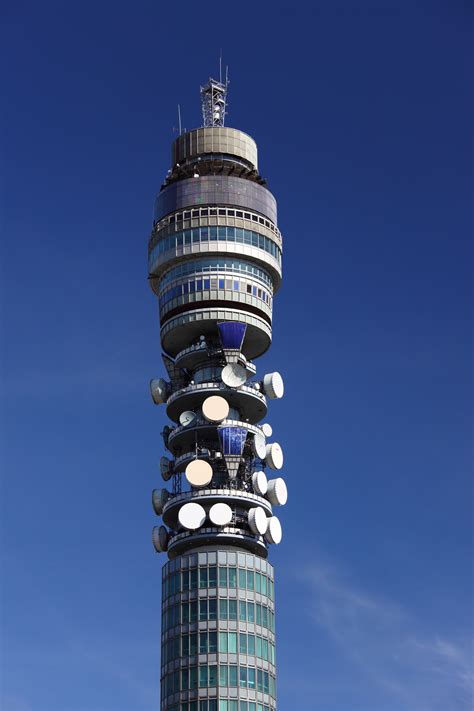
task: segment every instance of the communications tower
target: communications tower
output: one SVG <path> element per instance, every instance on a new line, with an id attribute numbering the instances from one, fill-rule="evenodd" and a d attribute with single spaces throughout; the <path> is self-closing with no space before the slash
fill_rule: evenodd
<path id="1" fill-rule="evenodd" d="M 164 425 L 162 435 L 167 454 L 160 459 L 161 476 L 167 485 L 152 492 L 153 509 L 163 522 L 153 529 L 153 547 L 169 557 L 162 571 L 161 711 L 275 711 L 276 697 L 274 571 L 267 559 L 269 547 L 281 542 L 282 530 L 275 509 L 287 502 L 286 482 L 277 474 L 284 464 L 281 446 L 272 439 L 272 428 L 266 421 L 268 400 L 282 398 L 284 389 L 280 373 L 258 374 L 254 361 L 271 345 L 273 298 L 281 283 L 282 238 L 277 226 L 276 201 L 258 170 L 256 142 L 245 133 L 225 126 L 227 83 L 211 79 L 201 90 L 203 127 L 180 134 L 173 143 L 171 167 L 156 199 L 153 228 L 149 244 L 149 281 L 159 303 L 160 333 L 167 379 L 153 379 L 149 385 L 154 403 L 164 405 L 171 424 Z"/>

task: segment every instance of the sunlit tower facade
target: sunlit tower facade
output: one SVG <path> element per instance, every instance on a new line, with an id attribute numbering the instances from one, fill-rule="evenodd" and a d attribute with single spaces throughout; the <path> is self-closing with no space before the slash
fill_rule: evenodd
<path id="1" fill-rule="evenodd" d="M 171 167 L 156 199 L 153 228 L 149 244 L 149 280 L 158 300 L 162 357 L 168 377 L 151 380 L 152 401 L 164 406 L 169 423 L 161 431 L 167 454 L 160 459 L 160 473 L 166 485 L 153 491 L 153 509 L 163 522 L 153 529 L 153 543 L 157 552 L 167 553 L 168 559 L 162 570 L 161 711 L 274 711 L 276 707 L 275 599 L 274 570 L 267 557 L 270 546 L 281 543 L 281 524 L 274 510 L 287 502 L 287 488 L 279 472 L 283 465 L 283 454 L 266 419 L 268 400 L 283 397 L 283 380 L 277 372 L 257 376 L 255 361 L 271 344 L 273 298 L 281 283 L 282 238 L 277 226 L 276 201 L 258 172 L 257 147 L 253 139 L 241 131 L 225 127 L 227 83 L 211 79 L 201 90 L 203 127 L 182 133 L 173 142 Z"/>

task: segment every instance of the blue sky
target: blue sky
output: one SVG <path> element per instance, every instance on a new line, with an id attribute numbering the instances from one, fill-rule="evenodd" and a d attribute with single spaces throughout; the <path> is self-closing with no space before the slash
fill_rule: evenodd
<path id="1" fill-rule="evenodd" d="M 215 71 L 221 46 L 231 79 L 228 124 L 249 132 L 259 143 L 261 170 L 277 198 L 284 241 L 284 286 L 275 301 L 274 346 L 259 362 L 259 373 L 278 368 L 286 378 L 286 399 L 272 404 L 269 420 L 284 449 L 290 500 L 281 515 L 285 541 L 270 553 L 277 570 L 279 711 L 467 711 L 471 699 L 472 576 L 470 448 L 470 99 L 470 8 L 463 2 L 351 2 L 279 3 L 27 2 L 20 0 L 3 7 L 2 248 L 2 711 L 151 711 L 158 708 L 161 563 L 151 548 L 151 489 L 158 485 L 164 413 L 150 404 L 148 379 L 161 374 L 157 308 L 147 284 L 146 253 L 154 197 L 167 170 L 178 101 L 187 129 L 200 125 L 199 86 Z"/>

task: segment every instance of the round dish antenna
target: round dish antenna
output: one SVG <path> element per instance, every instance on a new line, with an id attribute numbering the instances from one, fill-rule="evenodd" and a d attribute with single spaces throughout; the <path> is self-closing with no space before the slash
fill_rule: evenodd
<path id="1" fill-rule="evenodd" d="M 172 477 L 173 471 L 172 461 L 165 456 L 160 457 L 160 472 L 162 477 L 164 481 L 168 481 Z"/>
<path id="2" fill-rule="evenodd" d="M 261 459 L 265 459 L 267 453 L 266 442 L 265 438 L 262 433 L 258 433 L 254 435 L 253 442 L 253 450 L 256 456 Z"/>
<path id="3" fill-rule="evenodd" d="M 196 421 L 197 419 L 197 415 L 192 411 L 184 411 L 180 414 L 179 418 L 179 422 L 181 426 L 186 427 L 193 425 Z"/>
<path id="4" fill-rule="evenodd" d="M 287 503 L 288 495 L 287 487 L 285 482 L 283 478 L 280 477 L 275 479 L 268 481 L 268 487 L 266 495 L 271 504 L 277 506 L 282 506 Z"/>
<path id="5" fill-rule="evenodd" d="M 152 502 L 153 508 L 155 512 L 158 516 L 161 516 L 164 506 L 169 498 L 169 491 L 166 489 L 155 489 L 152 493 Z"/>
<path id="6" fill-rule="evenodd" d="M 271 437 L 273 433 L 273 430 L 270 424 L 269 423 L 265 423 L 261 425 L 261 428 L 266 438 L 267 437 Z"/>
<path id="7" fill-rule="evenodd" d="M 248 520 L 249 526 L 253 533 L 257 535 L 264 535 L 267 529 L 268 521 L 265 511 L 262 507 L 254 507 L 249 510 L 248 515 Z"/>
<path id="8" fill-rule="evenodd" d="M 166 402 L 167 398 L 168 388 L 168 383 L 162 378 L 150 380 L 150 390 L 152 399 L 154 403 L 158 405 Z"/>
<path id="9" fill-rule="evenodd" d="M 157 553 L 165 552 L 168 547 L 169 534 L 167 530 L 164 526 L 157 526 L 153 528 L 152 535 L 152 541 L 155 549 Z"/>
<path id="10" fill-rule="evenodd" d="M 203 415 L 209 422 L 220 423 L 228 417 L 229 413 L 229 404 L 223 397 L 216 395 L 205 398 L 202 407 L 202 411 Z"/>
<path id="11" fill-rule="evenodd" d="M 199 504 L 191 502 L 188 502 L 179 509 L 178 516 L 178 520 L 182 527 L 188 530 L 195 530 L 201 527 L 205 521 L 206 517 L 206 513 L 203 507 Z"/>
<path id="12" fill-rule="evenodd" d="M 284 461 L 282 448 L 277 442 L 270 444 L 266 444 L 266 463 L 271 469 L 278 470 L 283 467 L 283 461 Z"/>
<path id="13" fill-rule="evenodd" d="M 265 394 L 271 399 L 278 399 L 282 397 L 284 393 L 284 385 L 283 380 L 279 372 L 273 372 L 264 376 L 263 382 L 263 386 Z"/>
<path id="14" fill-rule="evenodd" d="M 242 366 L 237 363 L 228 363 L 222 370 L 221 378 L 225 385 L 232 388 L 237 388 L 241 386 L 246 382 L 247 378 L 247 374 L 246 370 Z"/>
<path id="15" fill-rule="evenodd" d="M 282 529 L 281 524 L 279 520 L 276 516 L 272 516 L 268 522 L 268 527 L 265 536 L 266 541 L 271 544 L 279 544 L 282 539 Z"/>
<path id="16" fill-rule="evenodd" d="M 226 526 L 231 522 L 232 518 L 232 511 L 231 507 L 227 504 L 223 503 L 216 503 L 210 508 L 209 512 L 209 516 L 210 520 L 214 525 L 219 526 Z"/>
<path id="17" fill-rule="evenodd" d="M 254 472 L 252 476 L 252 482 L 254 490 L 258 495 L 263 496 L 267 493 L 268 484 L 266 475 L 263 471 Z"/>
<path id="18" fill-rule="evenodd" d="M 185 473 L 186 479 L 190 485 L 196 488 L 201 488 L 206 486 L 211 482 L 213 474 L 212 466 L 207 461 L 199 459 L 195 459 L 186 466 Z"/>

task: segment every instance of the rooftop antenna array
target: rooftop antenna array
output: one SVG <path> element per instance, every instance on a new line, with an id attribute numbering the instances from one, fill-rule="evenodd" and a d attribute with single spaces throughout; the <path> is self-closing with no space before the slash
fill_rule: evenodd
<path id="1" fill-rule="evenodd" d="M 223 127 L 225 122 L 227 93 L 229 81 L 228 78 L 228 68 L 226 65 L 226 71 L 225 82 L 222 82 L 222 57 L 220 57 L 219 68 L 219 81 L 210 77 L 207 84 L 200 88 L 203 123 L 203 127 Z"/>

